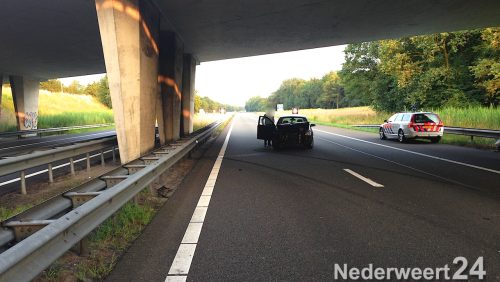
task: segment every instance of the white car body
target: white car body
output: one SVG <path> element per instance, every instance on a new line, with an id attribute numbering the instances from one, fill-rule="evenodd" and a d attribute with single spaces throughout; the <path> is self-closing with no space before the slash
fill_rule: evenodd
<path id="1" fill-rule="evenodd" d="M 427 138 L 434 142 L 438 142 L 443 135 L 444 127 L 443 123 L 437 114 L 430 112 L 404 112 L 395 114 L 392 116 L 381 125 L 379 129 L 379 134 L 381 139 L 392 138 L 397 138 L 401 143 L 408 139 L 421 138 Z"/>

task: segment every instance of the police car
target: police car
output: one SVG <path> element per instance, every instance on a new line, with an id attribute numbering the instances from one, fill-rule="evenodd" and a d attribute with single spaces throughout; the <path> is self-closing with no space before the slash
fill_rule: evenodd
<path id="1" fill-rule="evenodd" d="M 429 139 L 434 143 L 438 143 L 443 135 L 444 126 L 443 123 L 437 114 L 430 112 L 404 112 L 402 113 L 398 113 L 393 115 L 380 126 L 379 131 L 380 139 L 394 138 L 399 140 L 399 142 L 404 142 L 408 139 L 419 138 L 424 138 Z"/>

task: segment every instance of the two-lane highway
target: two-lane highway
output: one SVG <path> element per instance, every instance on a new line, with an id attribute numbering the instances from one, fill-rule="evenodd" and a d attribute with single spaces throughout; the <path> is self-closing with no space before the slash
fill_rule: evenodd
<path id="1" fill-rule="evenodd" d="M 448 265 L 454 272 L 459 266 L 453 264 L 454 257 L 467 257 L 470 266 L 480 257 L 484 257 L 484 267 L 489 281 L 500 280 L 500 155 L 496 153 L 447 145 L 418 142 L 407 144 L 378 140 L 375 134 L 319 126 L 315 128 L 315 147 L 311 150 L 293 148 L 276 151 L 264 147 L 263 141 L 256 140 L 256 115 L 242 114 L 235 118 L 230 135 L 223 134 L 190 173 L 173 196 L 120 261 L 108 279 L 112 281 L 126 280 L 169 281 L 257 281 L 267 280 L 321 281 L 334 279 L 335 264 L 362 268 L 371 264 L 375 267 L 404 267 L 439 268 Z"/>
<path id="2" fill-rule="evenodd" d="M 75 143 L 89 141 L 113 136 L 117 135 L 114 130 L 99 131 L 73 134 L 56 135 L 45 137 L 32 137 L 20 139 L 11 138 L 0 140 L 0 159 L 5 157 L 16 156 L 24 154 L 28 154 L 34 151 L 38 151 L 45 150 L 57 147 L 70 145 Z M 19 173 L 15 173 L 0 177 L 0 195 L 2 195 L 19 190 Z M 25 171 L 26 177 L 31 183 L 39 181 L 48 181 L 47 166 L 41 166 L 32 168 Z M 60 160 L 52 163 L 54 171 L 54 177 L 65 175 L 70 173 L 69 160 Z M 75 156 L 75 165 L 78 167 L 84 167 L 86 163 L 83 158 L 86 156 Z M 101 160 L 92 154 L 94 158 L 90 163 L 95 163 Z M 106 157 L 111 157 L 111 152 L 107 153 Z"/>
<path id="3" fill-rule="evenodd" d="M 79 142 L 87 141 L 109 137 L 116 135 L 115 130 L 103 130 L 101 131 L 90 132 L 73 134 L 55 135 L 44 137 L 31 137 L 19 139 L 13 138 L 0 139 L 0 157 L 14 156 L 30 152 L 31 151 L 67 145 Z"/>

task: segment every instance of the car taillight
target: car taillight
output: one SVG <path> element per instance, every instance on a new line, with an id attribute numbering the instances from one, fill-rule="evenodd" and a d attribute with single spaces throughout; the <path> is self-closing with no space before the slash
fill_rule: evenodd
<path id="1" fill-rule="evenodd" d="M 439 121 L 438 126 L 439 127 L 443 127 L 444 125 L 442 121 L 438 115 L 435 116 L 437 116 Z"/>
<path id="2" fill-rule="evenodd" d="M 415 127 L 414 120 L 415 116 L 413 114 L 411 118 L 411 119 L 408 125 L 409 128 L 414 128 L 412 129 L 417 130 L 416 125 Z"/>

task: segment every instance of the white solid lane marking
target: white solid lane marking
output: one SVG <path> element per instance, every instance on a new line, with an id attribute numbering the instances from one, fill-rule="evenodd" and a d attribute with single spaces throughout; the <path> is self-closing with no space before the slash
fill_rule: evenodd
<path id="1" fill-rule="evenodd" d="M 211 196 L 202 195 L 199 200 L 198 204 L 196 205 L 199 207 L 208 207 L 211 197 Z"/>
<path id="2" fill-rule="evenodd" d="M 211 196 L 213 192 L 214 187 L 205 187 L 202 193 L 202 196 Z"/>
<path id="3" fill-rule="evenodd" d="M 179 281 L 186 281 L 187 277 L 199 238 L 210 201 L 211 197 L 228 143 L 233 128 L 234 120 L 230 127 L 216 161 L 208 178 L 201 196 L 200 197 L 182 241 L 180 245 L 165 281 L 170 281 L 174 282 Z"/>
<path id="4" fill-rule="evenodd" d="M 328 134 L 353 140 L 366 143 L 383 147 L 405 152 L 421 156 L 439 160 L 452 163 L 469 167 L 494 173 L 499 174 L 500 174 L 500 171 L 483 167 L 470 164 L 452 160 L 425 154 L 404 149 L 394 147 L 386 145 L 376 143 L 356 138 L 343 135 L 325 131 L 316 129 L 318 130 L 315 131 L 317 131 Z"/>
<path id="5" fill-rule="evenodd" d="M 188 227 L 182 241 L 182 244 L 196 244 L 198 241 L 201 231 L 203 223 L 189 223 Z"/>
<path id="6" fill-rule="evenodd" d="M 183 244 L 181 243 L 173 262 L 170 269 L 168 273 L 169 275 L 173 275 L 188 274 L 192 259 L 194 255 L 196 248 L 197 244 Z"/>
<path id="7" fill-rule="evenodd" d="M 207 207 L 196 207 L 192 217 L 191 220 L 191 222 L 199 222 L 203 223 L 204 221 L 205 216 L 207 211 Z"/>
<path id="8" fill-rule="evenodd" d="M 167 282 L 185 282 L 187 278 L 188 277 L 184 275 L 182 276 L 167 276 L 166 280 L 164 281 Z"/>
<path id="9" fill-rule="evenodd" d="M 378 187 L 380 188 L 385 186 L 383 185 L 378 183 L 357 173 L 349 169 L 342 169 L 345 171 L 363 181 L 369 184 L 374 187 Z"/>

